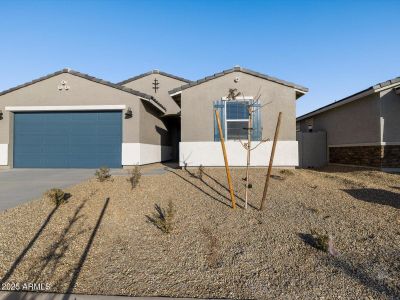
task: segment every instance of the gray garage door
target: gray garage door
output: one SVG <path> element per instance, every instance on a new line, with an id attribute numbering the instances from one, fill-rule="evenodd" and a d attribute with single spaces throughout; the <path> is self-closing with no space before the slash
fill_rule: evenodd
<path id="1" fill-rule="evenodd" d="M 122 119 L 121 111 L 86 111 L 84 112 L 32 112 L 14 113 L 14 167 L 19 168 L 98 168 L 103 165 L 114 168 L 121 167 Z"/>

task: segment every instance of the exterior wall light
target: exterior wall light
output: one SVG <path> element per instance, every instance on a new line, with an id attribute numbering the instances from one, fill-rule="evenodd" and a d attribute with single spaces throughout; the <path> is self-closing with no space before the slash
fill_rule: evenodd
<path id="1" fill-rule="evenodd" d="M 3 113 L 0 109 L 0 120 L 4 119 L 3 118 Z"/>
<path id="2" fill-rule="evenodd" d="M 133 113 L 130 107 L 128 107 L 125 113 L 125 119 L 129 119 L 133 117 Z"/>

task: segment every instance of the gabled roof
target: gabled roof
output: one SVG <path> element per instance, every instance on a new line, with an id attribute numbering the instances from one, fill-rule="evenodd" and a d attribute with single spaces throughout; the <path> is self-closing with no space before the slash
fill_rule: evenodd
<path id="1" fill-rule="evenodd" d="M 169 91 L 169 94 L 174 94 L 181 91 L 203 83 L 223 76 L 230 73 L 236 72 L 240 72 L 255 76 L 264 79 L 296 89 L 304 93 L 308 92 L 308 88 L 289 82 L 267 75 L 238 66 L 221 72 L 220 72 L 196 81 L 191 82 L 182 86 Z"/>
<path id="2" fill-rule="evenodd" d="M 154 70 L 147 72 L 130 78 L 116 84 L 120 85 L 124 85 L 125 84 L 136 80 L 147 76 L 153 74 L 158 74 L 175 79 L 181 81 L 189 83 L 192 81 L 178 76 L 177 76 L 158 70 Z"/>
<path id="3" fill-rule="evenodd" d="M 61 70 L 47 75 L 31 81 L 17 86 L 0 92 L 0 96 L 28 86 L 55 76 L 66 73 L 86 79 L 91 81 L 111 87 L 137 96 L 143 99 L 153 102 L 157 106 L 163 109 L 162 110 L 166 111 L 165 107 L 154 98 L 154 97 L 138 91 L 109 82 L 89 75 L 72 70 L 68 68 L 65 68 Z"/>
<path id="4" fill-rule="evenodd" d="M 367 96 L 386 89 L 390 88 L 394 85 L 399 85 L 400 89 L 400 76 L 392 79 L 379 83 L 369 87 L 368 88 L 356 93 L 341 99 L 312 111 L 296 118 L 297 122 L 313 116 L 329 110 L 356 100 L 363 98 Z"/>

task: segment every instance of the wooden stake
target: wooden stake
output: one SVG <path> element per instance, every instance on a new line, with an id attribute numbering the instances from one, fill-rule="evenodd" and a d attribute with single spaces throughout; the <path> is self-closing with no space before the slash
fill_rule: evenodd
<path id="1" fill-rule="evenodd" d="M 221 125 L 219 113 L 216 109 L 215 112 L 215 113 L 217 121 L 220 138 L 221 144 L 222 149 L 224 158 L 226 173 L 229 187 L 231 200 L 232 202 L 232 208 L 235 209 L 236 207 L 236 205 L 234 193 L 232 184 L 230 171 L 229 167 L 228 162 L 225 145 L 224 140 L 224 138 Z"/>
<path id="2" fill-rule="evenodd" d="M 260 210 L 263 210 L 265 205 L 267 192 L 268 188 L 269 181 L 272 170 L 273 161 L 276 147 L 276 144 L 278 139 L 280 124 L 281 120 L 282 112 L 279 112 L 278 119 L 275 132 L 273 144 L 271 153 L 270 158 L 267 175 L 264 188 L 263 195 L 261 203 Z"/>
<path id="3" fill-rule="evenodd" d="M 248 121 L 248 130 L 247 128 L 248 134 L 247 153 L 246 175 L 246 179 L 245 196 L 245 209 L 247 209 L 248 203 L 248 195 L 249 175 L 250 158 L 251 150 L 251 136 L 252 130 L 251 132 L 252 124 L 252 109 L 250 105 L 248 107 L 249 120 Z"/>

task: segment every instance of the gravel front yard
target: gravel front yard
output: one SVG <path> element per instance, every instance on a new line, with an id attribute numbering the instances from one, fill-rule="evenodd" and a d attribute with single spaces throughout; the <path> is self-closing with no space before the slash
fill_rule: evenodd
<path id="1" fill-rule="evenodd" d="M 338 298 L 353 299 L 375 298 L 380 299 L 400 299 L 400 175 L 360 169 L 328 168 L 322 171 L 295 170 L 290 173 L 273 170 L 266 211 L 257 212 L 263 188 L 265 169 L 251 169 L 250 209 L 231 210 L 224 169 L 206 169 L 202 180 L 192 175 L 198 170 L 170 170 L 163 175 L 143 176 L 138 187 L 132 191 L 126 177 L 116 175 L 112 181 L 101 183 L 91 179 L 67 190 L 72 196 L 66 204 L 55 209 L 47 199 L 39 199 L 0 214 L 0 276 L 6 282 L 30 282 L 50 284 L 50 291 L 115 295 L 233 298 L 248 299 Z M 155 203 L 166 209 L 171 199 L 176 210 L 174 231 L 165 235 L 147 219 L 155 212 Z M 313 247 L 309 235 L 312 229 L 325 230 L 332 236 L 339 255 L 335 257 Z M 239 206 L 243 206 L 244 188 L 242 179 L 245 169 L 236 169 L 232 171 Z"/>

